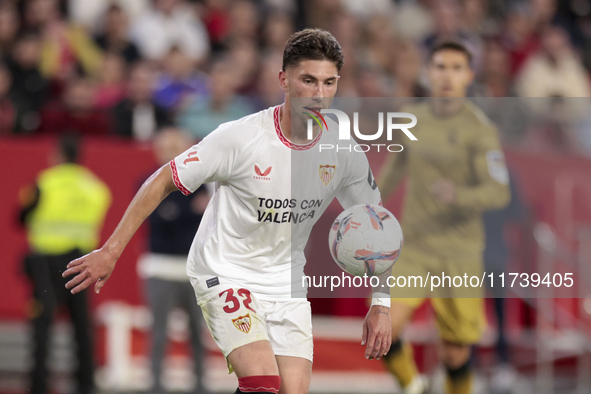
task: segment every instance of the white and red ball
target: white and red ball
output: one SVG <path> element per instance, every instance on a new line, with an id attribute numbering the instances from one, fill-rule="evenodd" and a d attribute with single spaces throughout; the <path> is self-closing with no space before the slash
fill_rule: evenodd
<path id="1" fill-rule="evenodd" d="M 398 221 L 394 215 L 382 206 L 373 204 L 360 204 L 343 211 L 334 221 L 329 233 L 329 246 L 331 254 L 337 264 L 345 271 L 356 276 L 377 276 L 391 269 L 398 258 L 403 242 L 402 230 Z"/>

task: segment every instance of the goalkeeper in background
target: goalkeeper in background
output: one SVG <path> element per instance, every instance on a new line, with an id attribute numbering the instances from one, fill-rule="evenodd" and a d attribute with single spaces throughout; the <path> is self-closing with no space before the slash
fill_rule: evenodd
<path id="1" fill-rule="evenodd" d="M 501 208 L 509 202 L 508 175 L 495 126 L 476 106 L 465 99 L 467 89 L 474 77 L 471 54 L 461 43 L 443 42 L 433 48 L 429 54 L 428 75 L 431 86 L 431 98 L 425 102 L 405 107 L 402 111 L 414 114 L 419 121 L 412 131 L 419 141 L 407 144 L 402 152 L 388 158 L 377 182 L 385 203 L 398 186 L 404 175 L 409 176 L 402 216 L 402 227 L 405 238 L 404 252 L 399 263 L 394 266 L 392 276 L 418 276 L 427 281 L 427 275 L 467 276 L 483 276 L 484 233 L 481 215 L 483 211 Z M 392 302 L 391 311 L 393 338 L 391 350 L 384 359 L 390 372 L 398 379 L 406 394 L 419 394 L 427 392 L 427 381 L 418 374 L 410 345 L 403 342 L 400 336 L 404 327 L 426 297 L 438 297 L 431 300 L 442 342 L 442 361 L 447 371 L 446 394 L 468 394 L 472 392 L 473 379 L 470 364 L 471 345 L 478 342 L 486 322 L 481 288 L 454 289 L 446 282 L 447 289 L 440 288 L 430 296 L 430 283 L 424 288 L 391 288 Z"/>

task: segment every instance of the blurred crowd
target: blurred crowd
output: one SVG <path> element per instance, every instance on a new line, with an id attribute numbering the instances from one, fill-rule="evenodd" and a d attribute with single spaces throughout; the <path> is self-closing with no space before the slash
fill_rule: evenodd
<path id="1" fill-rule="evenodd" d="M 572 107 L 570 97 L 590 97 L 591 39 L 591 0 L 521 0 L 82 0 L 0 0 L 0 135 L 77 133 L 83 135 L 112 135 L 145 142 L 161 129 L 172 125 L 183 129 L 199 140 L 221 124 L 283 101 L 277 80 L 284 44 L 291 33 L 305 27 L 318 27 L 331 31 L 339 41 L 345 54 L 338 95 L 348 97 L 421 97 L 429 94 L 424 77 L 424 60 L 429 47 L 442 40 L 461 40 L 473 53 L 476 78 L 470 93 L 476 97 L 510 97 L 503 106 L 488 108 L 508 143 L 536 150 L 591 154 L 591 134 L 585 126 L 591 124 L 587 111 L 580 111 L 577 123 L 565 121 L 565 107 Z M 543 125 L 516 127 L 523 116 L 515 100 L 520 97 L 549 97 L 552 115 Z"/>

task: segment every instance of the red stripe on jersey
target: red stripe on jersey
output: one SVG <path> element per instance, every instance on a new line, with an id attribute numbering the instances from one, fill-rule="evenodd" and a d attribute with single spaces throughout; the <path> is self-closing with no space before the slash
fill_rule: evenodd
<path id="1" fill-rule="evenodd" d="M 176 187 L 185 195 L 190 195 L 191 193 L 188 189 L 183 186 L 178 175 L 176 164 L 174 159 L 169 162 L 172 172 L 173 181 Z"/>
<path id="2" fill-rule="evenodd" d="M 274 110 L 274 123 L 276 132 L 278 137 L 283 144 L 289 148 L 295 150 L 307 150 L 313 147 L 320 140 L 322 133 L 322 128 L 314 140 L 307 144 L 294 144 L 285 137 L 281 129 L 280 118 L 280 106 L 276 106 Z"/>

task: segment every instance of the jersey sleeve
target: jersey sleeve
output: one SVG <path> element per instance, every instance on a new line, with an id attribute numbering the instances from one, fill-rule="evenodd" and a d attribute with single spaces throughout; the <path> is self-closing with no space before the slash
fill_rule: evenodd
<path id="1" fill-rule="evenodd" d="M 202 184 L 211 182 L 226 181 L 231 177 L 234 164 L 238 155 L 239 151 L 237 143 L 240 139 L 233 135 L 232 130 L 223 125 L 207 136 L 199 143 L 193 146 L 172 160 L 169 164 L 171 168 L 174 184 L 183 194 L 188 195 L 197 190 Z"/>
<path id="2" fill-rule="evenodd" d="M 384 200 L 387 202 L 389 198 L 396 190 L 400 184 L 406 172 L 407 154 L 405 149 L 401 153 L 389 154 L 379 174 L 377 182 L 380 191 Z"/>
<path id="3" fill-rule="evenodd" d="M 474 142 L 471 148 L 473 152 L 472 157 L 472 169 L 475 180 L 474 184 L 470 186 L 464 186 L 456 188 L 456 204 L 462 208 L 480 210 L 480 211 L 504 208 L 510 201 L 509 176 L 503 152 L 501 148 L 497 132 L 495 127 L 491 125 L 483 125 Z"/>
<path id="4" fill-rule="evenodd" d="M 374 177 L 364 152 L 360 152 L 349 153 L 349 159 L 345 168 L 346 173 L 343 179 L 342 184 L 336 196 L 341 206 L 345 209 L 358 204 L 381 204 L 381 196 Z"/>

